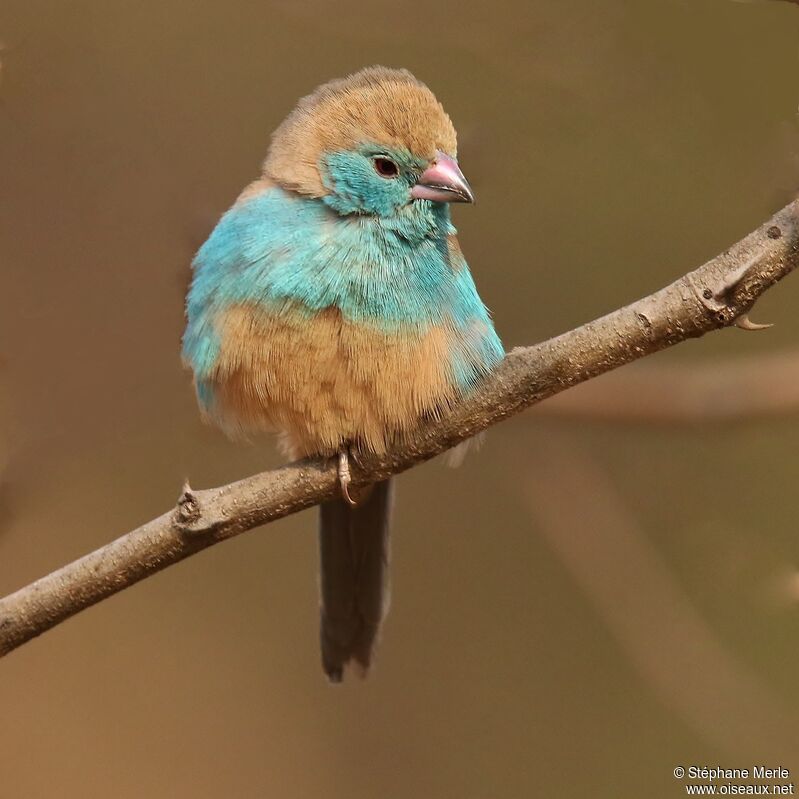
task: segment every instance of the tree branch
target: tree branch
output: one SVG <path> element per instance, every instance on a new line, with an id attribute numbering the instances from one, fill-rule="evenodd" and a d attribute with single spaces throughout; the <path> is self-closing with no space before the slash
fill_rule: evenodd
<path id="1" fill-rule="evenodd" d="M 762 293 L 799 266 L 799 203 L 797 199 L 734 247 L 656 293 L 542 344 L 512 350 L 491 376 L 455 410 L 441 419 L 424 421 L 407 443 L 383 456 L 359 454 L 353 476 L 354 486 L 393 475 L 431 458 L 458 443 L 548 397 L 646 355 L 728 325 L 747 312 Z M 74 562 L 0 600 L 0 656 L 91 605 L 211 545 L 331 498 L 337 489 L 336 472 L 332 461 L 304 460 L 218 488 L 194 492 L 187 485 L 175 509 Z"/>

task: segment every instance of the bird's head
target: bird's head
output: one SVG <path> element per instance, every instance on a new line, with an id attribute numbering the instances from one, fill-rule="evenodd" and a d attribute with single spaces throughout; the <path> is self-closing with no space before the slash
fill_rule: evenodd
<path id="1" fill-rule="evenodd" d="M 324 84 L 302 100 L 275 132 L 264 167 L 265 175 L 286 189 L 321 199 L 341 214 L 359 213 L 389 217 L 421 200 L 439 203 L 473 202 L 473 194 L 456 161 L 456 134 L 450 119 L 431 91 L 407 71 L 372 66 L 346 78 Z"/>

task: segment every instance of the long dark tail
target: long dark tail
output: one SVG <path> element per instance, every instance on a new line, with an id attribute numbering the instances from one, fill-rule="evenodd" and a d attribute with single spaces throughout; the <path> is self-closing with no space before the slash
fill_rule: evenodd
<path id="1" fill-rule="evenodd" d="M 322 666 L 331 682 L 341 682 L 346 664 L 354 660 L 364 674 L 370 666 L 382 620 L 388 608 L 389 526 L 393 490 L 390 479 L 371 486 L 368 496 L 364 493 L 357 507 L 351 507 L 342 497 L 320 505 L 320 582 L 321 590 L 320 631 Z"/>

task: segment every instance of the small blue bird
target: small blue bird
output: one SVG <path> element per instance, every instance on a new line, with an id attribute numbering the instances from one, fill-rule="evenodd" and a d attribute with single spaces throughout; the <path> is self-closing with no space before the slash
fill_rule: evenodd
<path id="1" fill-rule="evenodd" d="M 365 674 L 371 663 L 378 632 L 388 605 L 390 481 L 379 482 L 353 496 L 348 461 L 350 448 L 382 453 L 403 440 L 422 418 L 444 413 L 470 391 L 503 357 L 504 351 L 460 250 L 450 217 L 449 202 L 473 202 L 472 192 L 456 161 L 456 135 L 451 121 L 431 91 L 407 71 L 376 66 L 323 85 L 303 99 L 274 133 L 261 177 L 245 189 L 196 255 L 187 303 L 187 325 L 183 340 L 183 358 L 193 372 L 198 401 L 204 416 L 235 437 L 271 429 L 279 432 L 289 456 L 336 456 L 343 497 L 321 504 L 320 523 L 322 666 L 331 681 L 339 682 L 349 662 Z"/>

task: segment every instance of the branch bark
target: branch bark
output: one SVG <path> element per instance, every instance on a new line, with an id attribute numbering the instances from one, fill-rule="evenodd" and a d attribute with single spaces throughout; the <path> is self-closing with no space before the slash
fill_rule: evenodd
<path id="1" fill-rule="evenodd" d="M 552 395 L 649 354 L 727 326 L 749 311 L 759 296 L 799 265 L 799 203 L 797 199 L 735 246 L 656 293 L 569 332 L 535 346 L 513 349 L 490 377 L 454 411 L 440 420 L 425 420 L 408 442 L 382 457 L 362 452 L 352 475 L 355 487 L 398 473 L 431 458 L 499 422 Z M 303 460 L 214 489 L 195 491 L 186 486 L 175 509 L 0 600 L 0 655 L 4 655 L 80 611 L 209 546 L 308 507 L 332 496 L 337 489 L 336 469 L 331 461 Z"/>

